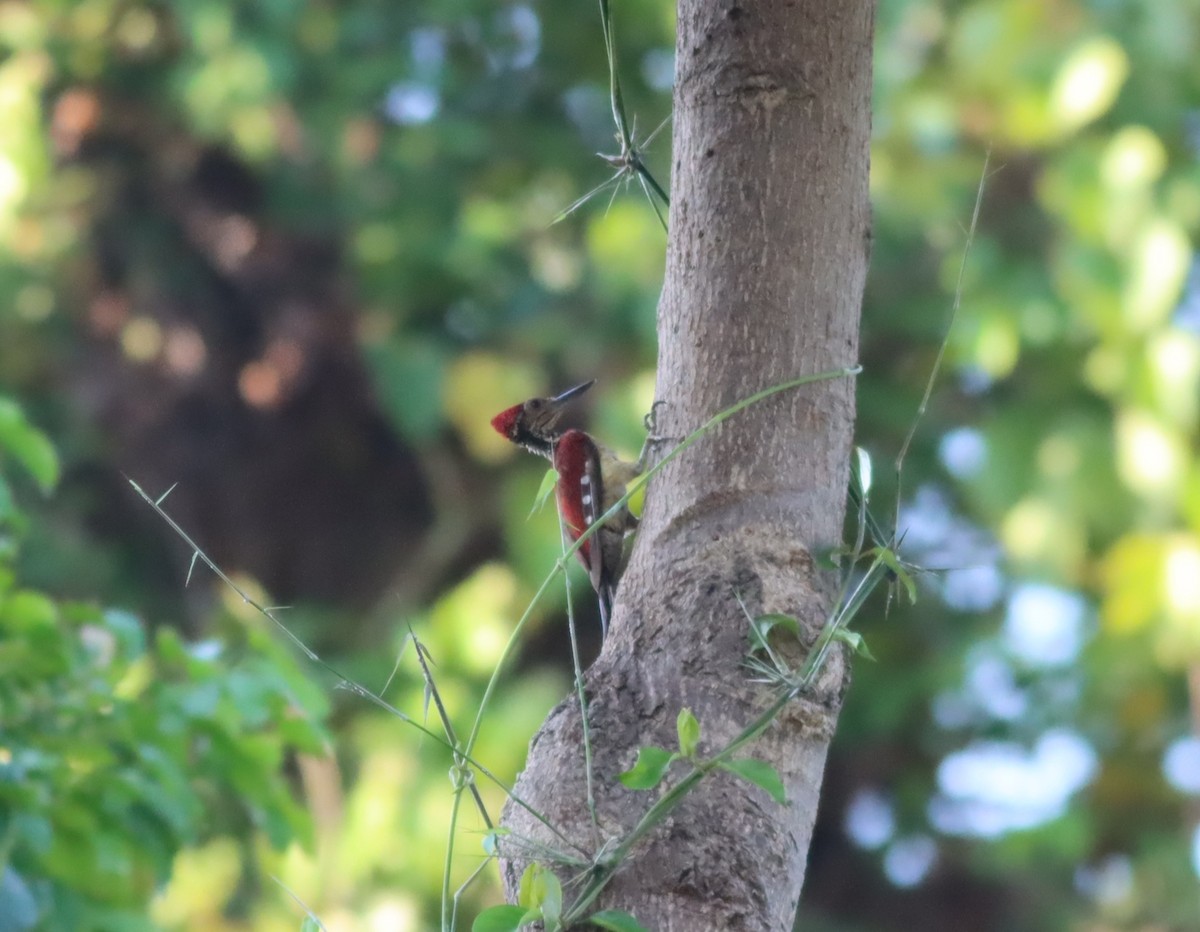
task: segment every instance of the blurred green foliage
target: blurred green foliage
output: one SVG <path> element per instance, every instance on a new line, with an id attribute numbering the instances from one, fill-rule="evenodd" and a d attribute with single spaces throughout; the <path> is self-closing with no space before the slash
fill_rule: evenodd
<path id="1" fill-rule="evenodd" d="M 0 556 L 0 929 L 18 931 L 35 928 L 110 929 L 150 928 L 147 905 L 171 873 L 176 853 L 224 833 L 246 843 L 259 831 L 276 848 L 312 838 L 311 820 L 295 798 L 283 768 L 289 754 L 324 754 L 328 739 L 319 723 L 328 703 L 285 649 L 264 630 L 247 630 L 242 637 L 187 645 L 173 629 L 159 628 L 149 636 L 139 619 L 126 612 L 66 601 L 23 587 L 13 568 L 25 517 L 8 488 L 6 468 L 0 478 L 0 531 L 6 543 Z M 0 399 L 0 468 L 9 459 L 23 465 L 47 493 L 54 486 L 58 467 L 53 448 L 10 399 Z"/>
<path id="2" fill-rule="evenodd" d="M 450 714 L 466 723 L 515 619 L 559 552 L 553 513 L 529 515 L 543 467 L 516 459 L 486 421 L 508 402 L 599 374 L 591 427 L 634 451 L 653 387 L 654 315 L 666 241 L 637 188 L 550 222 L 611 172 L 593 153 L 615 151 L 598 12 L 590 5 L 434 1 L 335 3 L 0 1 L 0 383 L 1 515 L 5 626 L 0 655 L 38 656 L 1 682 L 0 752 L 37 747 L 42 763 L 3 793 L 46 790 L 12 834 L 0 896 L 44 896 L 46 882 L 85 898 L 85 858 L 112 856 L 104 901 L 122 909 L 160 888 L 153 921 L 168 928 L 295 928 L 303 911 L 263 876 L 276 876 L 332 928 L 428 928 L 436 915 L 450 798 L 448 753 L 304 667 L 318 685 L 307 688 L 262 624 L 199 572 L 182 598 L 187 559 L 93 476 L 165 443 L 128 444 L 145 411 L 102 422 L 94 412 L 138 377 L 133 398 L 201 394 L 223 378 L 234 404 L 259 415 L 281 364 L 263 335 L 237 360 L 200 325 L 219 311 L 253 332 L 250 308 L 272 303 L 251 244 L 305 237 L 334 243 L 336 290 L 352 307 L 351 343 L 394 434 L 415 449 L 437 517 L 373 612 L 301 603 L 283 617 L 345 673 L 420 719 L 425 687 L 404 645 L 402 614 L 430 648 Z M 985 150 L 992 166 L 944 372 L 907 464 L 900 524 L 906 558 L 944 571 L 922 575 L 917 607 L 880 605 L 862 630 L 878 663 L 859 663 L 833 752 L 805 896 L 805 929 L 1198 927 L 1195 728 L 1200 704 L 1200 324 L 1194 242 L 1200 219 L 1198 135 L 1200 12 L 1191 0 L 884 0 L 879 4 L 872 149 L 873 259 L 864 314 L 859 440 L 875 457 L 877 515 L 887 516 L 886 467 L 908 430 L 945 327 Z M 526 656 L 486 723 L 477 755 L 508 779 L 545 710 L 566 692 L 558 586 L 536 617 Z M 642 136 L 668 114 L 674 15 L 668 0 L 614 6 L 623 91 Z M 336 700 L 337 757 L 298 765 L 313 843 L 271 846 L 305 833 L 274 766 L 286 745 L 315 748 L 309 717 L 320 712 L 315 689 Z M 79 752 L 56 746 L 54 729 L 12 742 L 9 706 L 28 710 L 38 694 L 61 700 L 41 710 L 77 741 Z M 165 419 L 206 453 L 223 434 L 220 417 L 181 405 Z M 185 212 L 186 178 L 212 149 L 238 168 Z M 61 493 L 45 504 L 28 485 L 54 485 L 54 457 L 20 412 L 47 426 L 63 458 Z M 185 736 L 224 735 L 182 766 L 183 736 L 158 737 L 157 715 L 186 723 Z M 479 824 L 464 816 L 453 884 L 479 865 Z M 120 605 L 153 621 L 153 637 L 122 612 L 78 608 L 67 596 Z M 468 891 L 465 910 L 497 900 L 491 873 Z M 646 156 L 664 183 L 670 159 L 665 131 Z M 131 841 L 134 810 L 161 841 L 153 851 Z M 174 624 L 201 629 L 212 656 L 165 631 Z M 294 510 L 318 509 L 324 488 L 296 487 Z M 281 277 L 307 286 L 312 263 L 292 260 Z M 216 463 L 220 487 L 238 488 L 243 474 Z M 219 222 L 208 253 L 195 215 Z M 255 529 L 261 551 L 287 532 Z M 221 199 L 248 186 L 250 208 Z M 63 847 L 85 829 L 96 844 Z M 493 813 L 502 794 L 481 784 Z"/>

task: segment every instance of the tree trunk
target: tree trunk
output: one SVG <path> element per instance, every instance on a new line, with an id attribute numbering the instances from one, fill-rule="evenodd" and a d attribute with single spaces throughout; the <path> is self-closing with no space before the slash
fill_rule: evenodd
<path id="1" fill-rule="evenodd" d="M 679 0 L 675 98 L 673 191 L 666 281 L 659 311 L 658 432 L 677 440 L 720 409 L 767 386 L 856 362 L 859 311 L 869 248 L 868 178 L 873 1 L 860 0 Z M 845 378 L 819 382 L 772 397 L 729 420 L 665 468 L 652 484 L 633 559 L 621 583 L 610 639 L 586 677 L 600 830 L 592 830 L 586 804 L 580 713 L 574 697 L 561 703 L 535 739 L 516 793 L 588 851 L 625 834 L 662 791 L 627 791 L 616 780 L 646 744 L 675 749 L 675 721 L 682 706 L 692 708 L 702 725 L 701 756 L 721 748 L 769 705 L 769 687 L 751 682 L 745 666 L 748 625 L 737 596 L 752 614 L 780 612 L 800 618 L 804 643 L 811 644 L 832 606 L 831 580 L 815 559 L 841 540 L 853 423 L 854 385 Z M 760 790 L 724 774 L 711 775 L 633 852 L 598 902 L 630 912 L 650 930 L 789 929 L 800 893 L 826 753 L 847 679 L 845 657 L 834 651 L 810 695 L 793 703 L 745 753 L 772 763 L 784 780 L 789 802 L 781 807 Z M 521 809 L 510 805 L 504 821 L 515 835 L 562 846 Z M 503 872 L 511 896 L 525 864 L 513 843 Z M 676 763 L 667 787 L 685 770 Z"/>

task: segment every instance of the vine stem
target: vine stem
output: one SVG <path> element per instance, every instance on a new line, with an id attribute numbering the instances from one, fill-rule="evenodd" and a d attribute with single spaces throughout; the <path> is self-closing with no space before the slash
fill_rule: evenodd
<path id="1" fill-rule="evenodd" d="M 670 814 L 703 778 L 729 760 L 733 754 L 762 734 L 785 707 L 808 690 L 819 672 L 830 647 L 837 636 L 865 601 L 866 597 L 886 572 L 886 562 L 878 553 L 845 604 L 835 609 L 816 640 L 799 677 L 784 689 L 768 707 L 725 746 L 706 760 L 693 764 L 693 769 L 651 806 L 624 838 L 617 843 L 564 917 L 564 924 L 582 920 L 585 912 L 596 899 L 635 846 Z"/>
<path id="2" fill-rule="evenodd" d="M 595 802 L 593 758 L 586 692 L 584 685 L 582 664 L 580 658 L 575 616 L 573 610 L 572 587 L 569 573 L 563 572 L 566 593 L 569 637 L 571 649 L 574 680 L 580 710 L 584 757 L 587 804 L 593 830 L 593 843 L 598 845 L 598 821 Z M 559 516 L 560 531 L 564 545 L 567 539 L 565 524 L 560 511 Z"/>
<path id="3" fill-rule="evenodd" d="M 990 147 L 986 152 L 980 179 L 977 187 L 976 198 L 960 261 L 952 304 L 945 332 L 926 383 L 921 401 L 894 464 L 896 480 L 896 509 L 894 527 L 899 530 L 902 493 L 901 483 L 904 463 L 920 422 L 925 415 L 937 377 L 940 371 L 951 334 L 961 306 L 967 264 L 978 226 L 991 157 Z"/>

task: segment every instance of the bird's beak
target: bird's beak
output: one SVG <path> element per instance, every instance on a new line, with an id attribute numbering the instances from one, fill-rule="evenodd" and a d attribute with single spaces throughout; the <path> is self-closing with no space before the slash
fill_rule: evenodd
<path id="1" fill-rule="evenodd" d="M 560 406 L 584 393 L 597 381 L 593 379 L 569 389 L 550 399 L 551 403 L 556 406 Z"/>

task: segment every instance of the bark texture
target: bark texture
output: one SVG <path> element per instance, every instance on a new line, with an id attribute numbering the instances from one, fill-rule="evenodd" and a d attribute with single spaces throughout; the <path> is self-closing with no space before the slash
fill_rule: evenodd
<path id="1" fill-rule="evenodd" d="M 788 378 L 854 364 L 869 241 L 868 178 L 873 0 L 679 0 L 671 224 L 665 287 L 659 309 L 658 431 L 676 440 L 738 399 Z M 632 562 L 621 584 L 610 637 L 587 677 L 600 825 L 594 831 L 587 815 L 579 710 L 573 697 L 560 704 L 535 739 L 516 793 L 590 850 L 627 832 L 656 796 L 624 790 L 616 780 L 644 744 L 675 748 L 675 719 L 681 707 L 691 707 L 703 725 L 702 755 L 733 738 L 770 700 L 766 688 L 748 681 L 745 660 L 747 624 L 734 594 L 753 612 L 783 612 L 799 617 L 810 644 L 831 606 L 831 580 L 816 568 L 815 556 L 841 539 L 853 425 L 854 385 L 840 378 L 777 395 L 733 418 L 667 467 L 653 482 Z M 765 793 L 722 774 L 710 777 L 636 850 L 599 903 L 629 911 L 652 930 L 789 930 L 800 893 L 826 753 L 847 679 L 845 659 L 834 653 L 810 696 L 792 705 L 748 753 L 774 764 L 787 785 L 789 805 L 779 807 Z M 510 805 L 504 821 L 515 833 L 561 847 L 523 811 Z M 515 844 L 503 870 L 511 894 L 525 865 Z"/>

